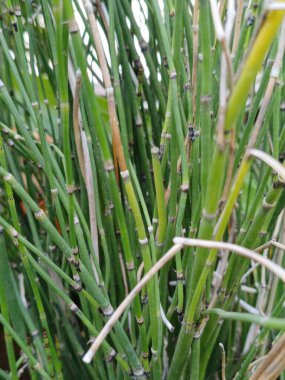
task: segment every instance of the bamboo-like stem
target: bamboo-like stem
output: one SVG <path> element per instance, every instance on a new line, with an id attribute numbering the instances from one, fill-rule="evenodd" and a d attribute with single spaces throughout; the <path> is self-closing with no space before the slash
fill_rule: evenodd
<path id="1" fill-rule="evenodd" d="M 118 161 L 120 172 L 124 185 L 129 203 L 133 213 L 138 235 L 138 238 L 143 258 L 145 271 L 147 271 L 152 267 L 152 262 L 148 240 L 142 216 L 139 205 L 132 183 L 122 147 L 118 147 L 121 153 L 118 156 Z M 157 316 L 159 316 L 159 301 L 155 295 L 155 289 L 153 281 L 152 283 L 148 284 L 148 292 L 150 296 L 149 300 L 150 304 L 150 315 L 152 334 L 152 341 L 154 356 L 158 349 L 158 327 L 161 323 Z M 114 37 L 110 35 L 112 63 L 116 64 Z M 115 5 L 113 0 L 109 1 L 110 18 L 110 22 L 114 23 L 114 17 Z M 117 123 L 115 132 L 119 135 L 118 123 Z M 115 66 L 116 76 L 118 75 L 118 71 Z M 116 117 L 116 112 L 113 116 Z"/>
<path id="2" fill-rule="evenodd" d="M 165 51 L 167 55 L 168 62 L 170 74 L 170 86 L 172 94 L 172 99 L 173 115 L 175 122 L 176 131 L 179 144 L 182 163 L 182 185 L 188 186 L 188 172 L 186 154 L 186 149 L 185 151 L 183 132 L 181 124 L 181 118 L 179 113 L 178 96 L 178 91 L 176 77 L 177 75 L 175 66 L 174 61 L 171 54 L 171 49 L 165 29 L 163 28 L 163 24 L 161 15 L 157 0 L 154 0 L 154 4 L 153 4 L 155 16 L 159 26 L 160 33 Z M 180 26 L 179 19 L 176 23 L 178 31 L 176 34 L 177 42 L 175 41 L 173 48 L 176 58 L 176 51 L 178 54 L 179 44 L 179 30 Z M 179 13 L 182 16 L 183 7 L 182 6 Z M 178 1 L 179 6 L 183 5 L 182 2 Z"/>
<path id="3" fill-rule="evenodd" d="M 221 66 L 221 75 L 220 92 L 219 111 L 217 129 L 217 142 L 221 147 L 225 145 L 225 137 L 223 129 L 224 129 L 225 119 L 227 104 L 227 87 L 228 89 L 227 81 L 231 90 L 233 86 L 233 74 L 232 63 L 230 57 L 229 50 L 228 46 L 230 41 L 232 28 L 233 23 L 231 22 L 234 16 L 233 5 L 230 1 L 229 6 L 227 14 L 227 21 L 225 31 L 223 31 L 222 26 L 218 26 L 220 30 L 216 30 L 216 34 L 218 39 L 222 44 L 223 52 Z M 232 133 L 230 143 L 230 152 L 229 157 L 230 161 L 228 167 L 224 189 L 223 193 L 221 197 L 221 205 L 227 197 L 227 196 L 231 182 L 234 164 L 235 139 L 235 135 L 236 134 Z M 219 20 L 218 15 L 215 17 Z M 213 24 L 217 25 L 217 22 Z"/>
<path id="4" fill-rule="evenodd" d="M 264 21 L 259 30 L 250 52 L 242 68 L 242 72 L 231 96 L 228 105 L 228 110 L 225 123 L 225 131 L 229 130 L 234 123 L 234 120 L 237 118 L 240 107 L 236 107 L 236 103 L 242 105 L 247 95 L 248 91 L 255 76 L 260 67 L 263 59 L 274 38 L 283 19 L 284 12 L 280 11 L 267 11 Z"/>
<path id="5" fill-rule="evenodd" d="M 164 196 L 163 182 L 161 169 L 158 155 L 159 153 L 159 148 L 153 147 L 151 151 L 152 155 L 152 159 L 154 175 L 155 184 L 157 201 L 158 217 L 157 243 L 156 241 L 158 249 L 164 245 L 166 232 L 167 222 L 166 208 Z"/>
<path id="6" fill-rule="evenodd" d="M 100 334 L 87 352 L 83 358 L 83 362 L 90 363 L 93 357 L 105 338 L 109 333 L 116 322 L 120 317 L 123 313 L 126 308 L 133 300 L 136 296 L 141 290 L 160 269 L 173 257 L 183 248 L 183 244 L 176 244 L 166 253 L 168 254 L 163 255 L 161 259 L 156 262 L 153 266 L 145 275 L 136 286 L 132 289 L 124 300 L 120 305 L 115 311 L 112 316 L 101 331 Z"/>
<path id="7" fill-rule="evenodd" d="M 69 277 L 46 256 L 20 235 L 18 233 L 16 240 L 24 244 L 27 248 L 27 249 L 32 251 L 51 267 L 59 276 L 70 284 L 74 289 L 80 293 L 91 303 L 94 308 L 98 306 L 92 297 L 86 290 L 82 288 L 82 284 L 78 283 L 78 279 L 73 280 Z M 35 269 L 46 281 L 65 302 L 69 307 L 71 309 L 75 308 L 75 312 L 79 319 L 83 320 L 82 321 L 90 331 L 90 333 L 97 335 L 97 331 L 92 325 L 92 324 L 78 308 L 74 303 L 61 289 L 58 284 L 54 283 L 32 257 L 28 251 L 27 253 L 29 260 Z M 13 233 L 13 228 L 10 226 L 0 217 L 0 224 L 5 228 L 6 232 L 10 235 L 11 239 L 15 240 L 15 235 Z M 104 346 L 104 350 L 108 353 L 107 356 L 109 355 L 114 356 L 114 351 L 105 341 Z"/>
<path id="8" fill-rule="evenodd" d="M 233 98 L 234 100 L 237 95 L 236 94 L 236 90 L 237 92 L 241 91 L 239 89 L 240 85 L 242 87 L 249 84 L 245 84 L 245 79 L 242 75 L 239 81 L 238 84 L 233 93 L 228 104 L 227 116 L 231 110 L 231 103 Z M 217 204 L 217 198 L 216 201 L 208 204 L 210 205 L 205 207 L 208 207 L 209 207 L 208 209 L 206 208 L 207 212 L 207 215 L 205 213 L 205 223 L 206 221 L 206 216 L 208 215 L 214 215 L 216 211 L 214 205 L 215 204 Z M 243 171 L 240 168 L 240 172 L 241 174 L 244 170 L 243 177 L 249 168 L 246 168 L 247 164 L 245 163 L 244 162 Z M 226 116 L 225 127 L 225 129 L 226 131 L 229 125 L 228 122 L 229 122 L 229 118 L 228 121 Z M 220 159 L 221 160 L 223 160 L 222 156 L 221 155 L 219 159 L 218 156 L 219 158 L 218 152 L 216 157 L 215 157 L 220 164 Z M 254 58 L 250 57 L 249 56 L 249 61 L 247 65 L 252 65 L 251 60 Z M 207 220 L 207 225 L 208 223 L 210 228 L 211 222 L 210 217 L 208 222 Z M 261 40 L 257 40 L 257 47 L 260 43 L 261 45 Z M 257 71 L 258 67 L 258 63 L 255 67 L 255 71 Z M 280 17 L 279 13 L 276 17 Z M 212 195 L 212 191 L 208 193 Z M 217 178 L 215 176 L 215 182 Z M 201 231 L 201 237 L 203 236 Z M 237 196 L 238 192 L 238 190 L 236 193 Z M 272 34 L 271 39 L 273 36 Z M 214 162 L 216 161 L 215 159 Z M 207 233 L 208 235 L 208 230 Z M 207 201 L 206 204 L 207 205 Z M 281 22 L 281 19 L 280 20 Z M 264 32 L 265 34 L 265 31 Z M 262 47 L 263 49 L 263 46 Z M 222 162 L 224 161 L 221 161 Z M 219 166 L 220 168 L 220 165 Z M 215 172 L 216 174 L 216 171 Z M 213 179 L 214 181 L 214 178 Z M 211 184 L 211 181 L 210 182 Z M 213 202 L 213 199 L 212 200 Z M 229 218 L 229 215 L 228 216 Z M 206 233 L 206 230 L 205 231 Z"/>
<path id="9" fill-rule="evenodd" d="M 209 269 L 212 265 L 213 261 L 215 258 L 216 254 L 215 250 L 211 250 L 207 260 L 208 264 L 208 266 L 205 266 L 205 267 L 202 272 L 199 282 L 200 282 L 200 284 L 206 281 L 207 274 L 209 271 Z M 201 291 L 202 287 L 199 286 L 199 283 L 196 289 L 193 296 L 193 301 L 191 302 L 194 302 L 194 298 L 198 303 L 199 297 L 198 295 L 200 291 L 200 295 L 201 295 Z M 276 160 L 275 165 L 279 167 L 279 164 Z M 193 307 L 192 312 L 194 315 L 194 311 L 195 307 Z M 282 170 L 279 174 L 284 173 L 282 168 Z M 223 283 L 222 287 L 226 286 Z M 219 238 L 221 238 L 220 236 Z M 200 287 L 200 290 L 199 289 Z M 193 319 L 193 316 L 192 317 Z"/>
<path id="10" fill-rule="evenodd" d="M 103 312 L 106 316 L 110 315 L 113 309 L 108 300 L 104 296 L 97 285 L 92 279 L 89 272 L 80 260 L 77 260 L 74 256 L 73 250 L 67 244 L 54 227 L 49 220 L 43 210 L 40 209 L 24 190 L 15 180 L 12 175 L 7 173 L 5 170 L 0 167 L 0 174 L 4 176 L 7 183 L 11 185 L 14 190 L 22 197 L 24 198 L 29 206 L 36 215 L 38 220 L 49 232 L 52 238 L 62 251 L 70 259 L 74 273 L 79 267 L 80 269 L 79 275 L 82 281 L 95 299 L 102 308 Z M 141 367 L 137 360 L 136 356 L 131 347 L 129 347 L 130 351 L 128 352 L 130 361 L 130 363 L 139 376 L 141 372 Z M 129 343 L 123 332 L 119 325 L 117 331 L 125 341 L 125 345 Z"/>
<path id="11" fill-rule="evenodd" d="M 114 90 L 112 85 L 108 68 L 98 28 L 95 17 L 93 13 L 93 9 L 92 5 L 90 1 L 85 1 L 85 9 L 88 17 L 92 32 L 97 54 L 101 69 L 107 97 L 108 103 L 109 118 L 112 131 L 112 143 L 114 155 L 114 161 L 118 160 L 118 163 L 121 171 L 127 170 L 127 166 L 124 154 L 119 130 L 119 126 L 115 107 Z"/>
<path id="12" fill-rule="evenodd" d="M 192 102 L 193 114 L 194 126 L 195 128 L 196 107 L 197 84 L 198 66 L 198 33 L 199 23 L 198 25 L 199 17 L 199 1 L 195 1 L 194 4 L 193 25 L 192 24 L 193 34 L 193 64 L 192 85 Z"/>
<path id="13" fill-rule="evenodd" d="M 211 119 L 212 97 L 212 68 L 211 46 L 210 23 L 210 5 L 208 1 L 200 1 L 199 7 L 200 17 L 199 27 L 201 32 L 200 34 L 202 55 L 201 72 L 201 88 L 200 111 L 201 115 L 200 117 L 201 149 L 201 177 L 202 199 L 202 204 L 204 204 L 207 188 L 210 166 L 210 157 L 209 150 L 211 150 Z"/>
<path id="14" fill-rule="evenodd" d="M 76 76 L 75 87 L 73 91 L 74 96 L 73 105 L 73 126 L 75 138 L 76 147 L 82 176 L 83 176 L 85 182 L 86 184 L 86 174 L 84 164 L 84 156 L 81 141 L 79 125 L 79 104 L 80 90 L 82 83 L 82 76 L 80 71 L 79 70 L 76 74 Z"/>
<path id="15" fill-rule="evenodd" d="M 166 104 L 164 96 L 160 85 L 157 78 L 155 66 L 153 62 L 153 58 L 147 43 L 143 37 L 139 27 L 136 22 L 131 8 L 129 3 L 125 0 L 123 0 L 122 5 L 124 10 L 131 22 L 131 24 L 134 29 L 136 35 L 138 39 L 140 47 L 145 58 L 150 72 L 150 76 L 156 92 L 160 107 L 161 114 L 164 116 L 166 112 Z"/>
<path id="16" fill-rule="evenodd" d="M 0 231 L 0 246 L 1 254 L 0 258 L 1 262 L 1 274 L 0 295 L 0 299 L 1 311 L 8 324 L 10 324 L 10 318 L 9 314 L 7 301 L 7 297 L 5 293 L 6 291 L 5 286 L 7 289 L 7 276 L 5 276 L 5 269 L 6 271 L 8 266 L 7 253 L 3 233 L 3 229 L 1 226 Z M 12 380 L 18 379 L 17 373 L 15 352 L 12 339 L 7 329 L 4 329 L 5 335 L 5 340 L 8 359 L 11 375 Z"/>
<path id="17" fill-rule="evenodd" d="M 41 375 L 43 379 L 49 380 L 53 379 L 48 374 L 41 366 L 39 362 L 35 359 L 33 353 L 28 349 L 26 345 L 15 331 L 10 325 L 6 319 L 4 318 L 2 314 L 0 314 L 0 322 L 9 333 L 26 355 L 33 366 L 33 369 L 36 371 Z"/>
<path id="18" fill-rule="evenodd" d="M 245 373 L 247 369 L 261 345 L 268 331 L 268 328 L 264 327 L 263 327 L 256 339 L 256 344 L 251 346 L 250 350 L 246 356 L 243 364 L 242 365 L 241 369 L 237 374 L 235 378 L 235 380 L 240 380 L 244 378 Z M 280 302 L 279 300 L 277 304 L 275 310 L 274 309 L 271 316 L 275 317 L 279 315 L 281 311 L 280 307 L 282 303 L 283 298 L 281 296 Z"/>
<path id="19" fill-rule="evenodd" d="M 83 359 L 86 363 L 90 362 L 98 349 L 115 324 L 128 306 L 140 291 L 161 268 L 185 246 L 192 246 L 208 248 L 223 249 L 229 250 L 256 262 L 268 269 L 285 282 L 285 270 L 268 259 L 263 257 L 252 251 L 240 246 L 230 243 L 209 241 L 196 239 L 191 239 L 176 237 L 173 241 L 175 245 L 151 268 L 134 288 L 130 292 L 113 314 L 104 327 L 95 341 L 85 355 Z"/>
<path id="20" fill-rule="evenodd" d="M 225 230 L 226 224 L 229 219 L 230 215 L 230 209 L 231 211 L 236 200 L 242 184 L 243 182 L 242 178 L 244 178 L 249 168 L 250 161 L 246 158 L 250 156 L 250 149 L 252 149 L 255 143 L 262 124 L 262 121 L 264 117 L 264 111 L 268 104 L 270 95 L 268 94 L 263 101 L 264 102 L 261 113 L 258 117 L 253 133 L 250 139 L 250 142 L 247 148 L 247 150 L 238 172 L 233 189 L 224 208 L 224 209 L 215 228 L 215 235 L 217 240 L 221 239 L 223 234 Z M 281 62 L 281 57 L 284 51 L 284 45 L 283 40 L 281 40 L 279 46 L 274 65 L 276 73 L 279 71 Z M 274 82 L 269 82 L 267 90 L 272 92 L 273 87 L 272 86 Z M 284 35 L 284 23 L 280 34 Z"/>
<path id="21" fill-rule="evenodd" d="M 55 272 L 64 280 L 69 283 L 72 287 L 76 288 L 76 281 L 71 279 L 68 275 L 55 264 L 50 259 L 34 246 L 25 239 L 22 235 L 18 234 L 16 238 L 17 240 L 18 241 L 22 243 L 29 251 L 33 252 L 43 261 Z M 13 228 L 12 226 L 7 223 L 4 219 L 0 217 L 0 223 L 3 227 L 12 240 L 15 239 Z M 87 298 L 89 302 L 91 302 L 93 306 L 97 307 L 97 304 L 89 293 L 84 289 L 82 289 L 82 294 Z"/>
<path id="22" fill-rule="evenodd" d="M 238 117 L 237 107 L 233 110 L 233 104 L 236 104 L 237 97 L 239 97 L 239 104 L 241 104 L 240 99 L 245 97 L 250 84 L 250 80 L 252 81 L 263 57 L 277 30 L 276 28 L 271 35 L 271 25 L 273 21 L 272 19 L 273 15 L 271 15 L 268 20 L 268 25 L 263 25 L 265 29 L 261 28 L 256 40 L 255 48 L 259 50 L 260 49 L 258 58 L 259 62 L 256 60 L 257 56 L 253 56 L 251 52 L 244 67 L 243 71 L 235 87 L 228 103 L 228 107 L 226 115 L 224 131 L 227 132 L 234 126 L 234 116 Z M 210 237 L 213 229 L 213 222 L 216 212 L 217 212 L 218 198 L 220 194 L 221 184 L 223 179 L 221 175 L 219 177 L 219 171 L 221 174 L 221 169 L 225 164 L 225 152 L 220 150 L 219 146 L 216 146 L 214 153 L 211 175 L 208 187 L 208 197 L 205 202 L 205 209 L 199 236 L 203 238 Z M 201 255 L 197 255 L 197 264 L 196 271 L 197 275 L 200 274 L 205 259 L 201 258 Z M 267 47 L 263 51 L 264 45 L 260 38 L 263 35 L 267 37 Z M 280 24 L 282 20 L 282 15 L 278 13 L 275 15 Z M 247 70 L 251 69 L 251 77 L 247 77 Z M 198 280 L 194 276 L 193 281 L 193 285 Z M 268 32 L 270 28 L 270 33 Z M 246 92 L 241 92 L 243 90 Z"/>
<path id="23" fill-rule="evenodd" d="M 82 75 L 79 69 L 76 73 L 75 79 L 69 63 L 69 80 L 73 89 L 74 102 L 73 103 L 73 125 L 75 137 L 75 141 L 82 175 L 87 189 L 89 204 L 89 215 L 91 230 L 92 244 L 98 264 L 99 264 L 98 230 L 97 224 L 95 196 L 94 191 L 94 181 L 91 162 L 89 152 L 86 134 L 82 127 L 82 119 L 79 107 L 79 100 L 80 90 L 82 83 Z M 93 269 L 98 282 L 98 274 L 92 259 Z"/>
<path id="24" fill-rule="evenodd" d="M 106 0 L 68 0 L 36 3 L 6 0 L 0 20 L 0 130 L 0 176 L 4 191 L 0 192 L 0 229 L 5 231 L 0 240 L 7 248 L 8 256 L 1 255 L 3 284 L 0 288 L 1 313 L 26 348 L 36 359 L 49 377 L 74 377 L 80 372 L 82 377 L 119 379 L 128 378 L 202 379 L 220 371 L 221 377 L 242 380 L 251 376 L 267 360 L 267 365 L 260 377 L 273 378 L 279 375 L 284 365 L 282 348 L 269 362 L 266 355 L 285 329 L 283 316 L 284 202 L 284 154 L 285 143 L 283 87 L 284 75 L 283 61 L 285 45 L 284 0 L 265 4 L 260 0 L 247 3 L 221 0 L 199 1 L 181 0 L 122 1 Z M 24 354 L 18 362 L 13 355 L 13 337 L 4 327 L 11 372 L 1 371 L 0 377 L 17 378 L 28 368 L 32 380 L 43 376 L 34 369 L 34 362 Z M 90 348 L 88 340 L 102 345 L 91 365 L 82 361 L 82 354 Z M 192 241 L 191 245 L 172 245 L 175 236 Z M 115 320 L 110 319 L 117 307 L 123 314 Z M 248 258 L 248 252 L 258 257 L 259 263 Z M 110 335 L 101 341 L 100 330 Z M 151 276 L 141 288 L 137 288 L 147 276 Z M 130 303 L 121 310 L 122 302 L 129 299 Z"/>
<path id="25" fill-rule="evenodd" d="M 272 310 L 265 312 L 266 295 L 268 287 L 269 287 L 266 282 L 266 274 L 263 268 L 261 275 L 261 279 L 260 290 L 256 302 L 256 306 L 261 314 L 270 315 Z M 244 348 L 244 352 L 247 352 L 250 346 L 255 339 L 258 329 L 256 325 L 252 325 L 249 330 Z M 271 242 L 273 243 L 278 235 L 280 230 L 281 225 L 283 218 L 283 212 L 281 212 L 276 223 L 272 239 L 266 248 L 265 253 L 268 258 L 268 251 L 271 246 Z M 281 265 L 280 259 L 278 263 L 275 259 L 274 261 L 279 265 Z M 271 276 L 276 280 L 278 281 L 275 276 Z"/>
<path id="26" fill-rule="evenodd" d="M 20 257 L 22 261 L 32 288 L 37 305 L 38 309 L 43 330 L 43 337 L 45 342 L 46 354 L 48 359 L 48 370 L 49 374 L 53 375 L 55 367 L 58 376 L 60 377 L 61 373 L 59 363 L 54 347 L 49 327 L 47 321 L 41 296 L 37 285 L 31 268 L 28 261 L 25 248 L 23 244 L 19 242 L 19 247 Z M 12 186 L 8 182 L 5 182 L 5 186 L 7 194 L 9 207 L 13 223 L 14 229 L 16 236 L 20 230 L 20 226 L 13 194 Z M 6 162 L 1 134 L 0 135 L 0 168 L 5 174 L 5 169 L 2 169 L 7 167 Z M 54 363 L 50 362 L 53 357 Z"/>
<path id="27" fill-rule="evenodd" d="M 74 195 L 75 188 L 72 162 L 71 155 L 70 133 L 69 126 L 69 108 L 68 85 L 68 76 L 67 72 L 68 62 L 68 36 L 69 32 L 68 25 L 68 15 L 60 2 L 56 1 L 56 5 L 54 8 L 54 14 L 56 26 L 56 43 L 58 64 L 59 80 L 60 120 L 63 131 L 63 145 L 66 173 L 66 189 L 68 194 L 69 206 L 69 224 L 70 238 L 72 250 L 76 253 L 78 249 L 75 232 L 75 223 L 77 216 L 74 209 L 75 196 Z"/>
<path id="28" fill-rule="evenodd" d="M 222 319 L 237 320 L 246 322 L 255 323 L 262 326 L 277 329 L 284 330 L 285 326 L 283 318 L 274 318 L 259 316 L 251 314 L 246 313 L 230 312 L 225 311 L 221 309 L 214 308 L 208 311 L 202 312 L 202 314 L 207 315 L 213 314 L 217 315 Z"/>
<path id="29" fill-rule="evenodd" d="M 118 161 L 119 166 L 122 173 L 127 173 L 127 165 L 123 150 L 115 107 L 114 98 L 114 93 L 106 63 L 106 61 L 103 50 L 98 30 L 94 16 L 92 18 L 91 12 L 89 12 L 90 21 L 91 23 L 94 36 L 94 40 L 96 47 L 97 52 L 99 56 L 100 65 L 104 73 L 104 80 L 107 90 L 107 96 L 109 103 L 109 108 L 108 106 L 110 122 L 112 129 L 112 135 L 113 147 L 115 147 L 115 157 Z M 131 182 L 127 181 L 126 189 L 128 196 L 135 218 L 139 231 L 139 238 L 143 241 L 146 237 L 140 212 L 138 204 Z M 144 260 L 146 260 L 146 268 L 150 267 L 150 255 L 149 251 L 146 246 L 143 251 L 145 251 Z M 113 164 L 108 163 L 108 171 L 114 170 Z M 152 298 L 152 302 L 156 302 L 153 296 Z M 133 266 L 133 262 L 129 264 Z M 138 373 L 141 372 L 139 368 Z M 156 325 L 153 322 L 152 325 Z M 113 189 L 114 191 L 117 189 Z"/>

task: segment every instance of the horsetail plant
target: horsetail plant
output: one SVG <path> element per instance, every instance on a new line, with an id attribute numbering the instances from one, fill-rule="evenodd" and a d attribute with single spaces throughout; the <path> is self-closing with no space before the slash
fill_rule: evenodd
<path id="1" fill-rule="evenodd" d="M 0 333 L 3 337 L 0 378 L 68 379 L 80 376 L 85 379 L 228 379 L 283 379 L 285 375 L 284 346 L 285 314 L 284 308 L 285 184 L 285 99 L 284 95 L 285 1 L 183 0 L 43 0 L 39 1 L 1 0 L 0 28 Z"/>

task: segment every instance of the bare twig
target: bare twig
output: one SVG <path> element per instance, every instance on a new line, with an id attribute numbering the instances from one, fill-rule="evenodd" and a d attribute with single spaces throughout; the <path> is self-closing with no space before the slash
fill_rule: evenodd
<path id="1" fill-rule="evenodd" d="M 280 177 L 281 177 L 283 182 L 285 181 L 285 167 L 275 159 L 271 156 L 264 152 L 256 149 L 252 149 L 247 153 L 252 156 L 257 158 L 264 162 L 269 166 L 276 172 L 277 172 Z"/>
<path id="2" fill-rule="evenodd" d="M 229 243 L 206 240 L 192 239 L 176 237 L 173 240 L 175 244 L 183 244 L 187 246 L 193 246 L 206 248 L 217 249 L 225 249 L 231 251 L 256 262 L 262 265 L 277 276 L 283 281 L 285 282 L 285 270 L 270 260 L 261 256 L 255 252 L 244 247 Z"/>
<path id="3" fill-rule="evenodd" d="M 83 361 L 87 363 L 90 363 L 93 357 L 112 328 L 124 311 L 140 291 L 157 272 L 173 257 L 185 246 L 192 246 L 217 249 L 225 249 L 236 253 L 242 256 L 255 261 L 262 265 L 279 277 L 285 283 L 285 270 L 271 261 L 246 248 L 230 243 L 210 241 L 205 240 L 191 239 L 177 237 L 173 239 L 175 245 L 156 263 L 153 266 L 145 275 L 137 285 L 132 290 L 115 311 L 103 328 L 98 336 L 90 348 L 84 356 Z"/>
<path id="4" fill-rule="evenodd" d="M 83 358 L 83 362 L 90 363 L 93 357 L 104 340 L 111 330 L 114 325 L 120 317 L 126 308 L 133 300 L 141 290 L 156 273 L 173 257 L 183 248 L 183 244 L 176 244 L 150 269 L 136 286 L 131 291 L 115 311 L 103 328 L 98 336 L 88 351 Z"/>

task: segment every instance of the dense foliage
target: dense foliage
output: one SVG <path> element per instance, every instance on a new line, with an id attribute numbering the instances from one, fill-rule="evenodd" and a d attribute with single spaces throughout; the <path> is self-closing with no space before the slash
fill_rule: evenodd
<path id="1" fill-rule="evenodd" d="M 0 378 L 17 380 L 24 371 L 32 379 L 169 379 L 284 379 L 285 357 L 284 264 L 285 234 L 284 193 L 285 173 L 284 162 L 285 137 L 284 56 L 285 42 L 284 1 L 273 2 L 232 0 L 145 0 L 38 0 L 1 0 L 0 68 L 0 321 L 3 326 L 9 367 L 0 369 Z"/>

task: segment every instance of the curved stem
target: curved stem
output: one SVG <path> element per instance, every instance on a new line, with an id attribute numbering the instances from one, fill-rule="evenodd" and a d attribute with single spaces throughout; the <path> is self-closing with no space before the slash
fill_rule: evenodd
<path id="1" fill-rule="evenodd" d="M 281 279 L 285 284 L 285 270 L 270 260 L 249 249 L 230 243 L 210 241 L 204 240 L 175 237 L 173 241 L 175 245 L 153 266 L 127 296 L 117 309 L 114 312 L 90 348 L 84 356 L 83 361 L 87 363 L 90 363 L 93 357 L 102 343 L 124 311 L 140 291 L 159 270 L 185 246 L 193 246 L 207 248 L 223 249 L 231 251 L 249 259 L 255 261 L 269 270 Z M 196 301 L 200 298 L 199 289 L 193 297 Z M 195 307 L 193 307 L 194 311 Z"/>

